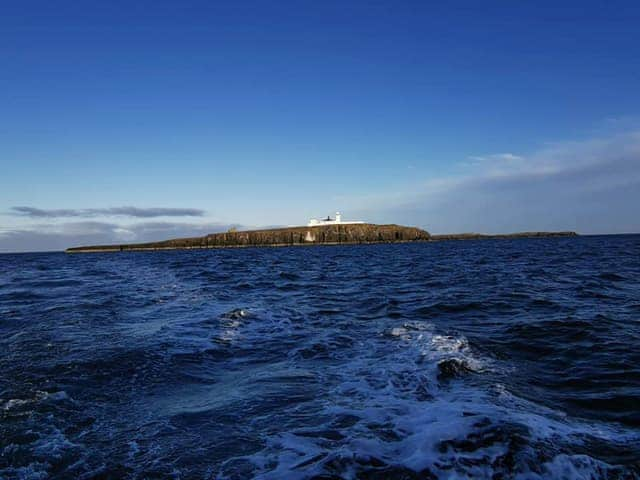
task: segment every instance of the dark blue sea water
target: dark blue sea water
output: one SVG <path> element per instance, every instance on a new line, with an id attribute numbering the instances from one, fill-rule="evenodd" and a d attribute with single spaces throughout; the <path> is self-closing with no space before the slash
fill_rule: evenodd
<path id="1" fill-rule="evenodd" d="M 640 235 L 571 238 L 450 242 L 416 244 L 68 255 L 62 253 L 0 255 L 0 478 L 230 478 L 452 479 L 457 478 L 640 478 Z"/>

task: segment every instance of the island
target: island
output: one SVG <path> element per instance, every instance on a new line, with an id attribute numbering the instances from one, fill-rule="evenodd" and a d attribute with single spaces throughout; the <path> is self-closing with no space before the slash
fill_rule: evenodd
<path id="1" fill-rule="evenodd" d="M 128 244 L 82 246 L 67 248 L 66 253 L 117 252 L 174 250 L 179 249 L 201 249 L 255 247 L 281 247 L 285 246 L 362 244 L 439 241 L 448 240 L 469 240 L 495 238 L 508 238 L 576 236 L 576 232 L 531 232 L 497 235 L 485 235 L 472 233 L 444 235 L 432 235 L 423 229 L 393 224 L 382 225 L 358 222 L 347 223 L 331 220 L 319 224 L 303 226 L 241 231 L 230 230 L 223 233 L 215 233 L 199 237 L 181 238 L 155 242 Z"/>

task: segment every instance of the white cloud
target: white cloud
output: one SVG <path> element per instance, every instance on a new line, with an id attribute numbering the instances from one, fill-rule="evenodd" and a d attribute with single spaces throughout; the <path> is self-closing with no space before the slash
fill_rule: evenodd
<path id="1" fill-rule="evenodd" d="M 637 212 L 640 201 L 640 130 L 591 139 L 551 144 L 527 155 L 508 153 L 476 156 L 461 162 L 459 174 L 442 177 L 432 178 L 404 190 L 362 198 L 342 198 L 360 216 L 372 221 L 404 223 L 422 226 L 434 232 L 480 231 L 485 232 L 503 232 L 521 230 L 560 230 L 571 229 L 586 233 L 615 233 L 640 231 L 640 217 Z"/>
<path id="2" fill-rule="evenodd" d="M 493 154 L 481 156 L 471 156 L 467 158 L 470 160 L 478 163 L 485 162 L 509 162 L 520 161 L 524 160 L 524 157 L 510 153 L 499 153 L 497 154 Z"/>

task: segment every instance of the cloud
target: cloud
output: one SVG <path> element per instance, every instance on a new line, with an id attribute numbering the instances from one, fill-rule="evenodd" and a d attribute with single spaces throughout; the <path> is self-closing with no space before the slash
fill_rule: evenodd
<path id="1" fill-rule="evenodd" d="M 139 218 L 143 218 L 189 216 L 202 216 L 206 213 L 204 210 L 192 208 L 142 208 L 130 206 L 103 208 L 77 209 L 43 209 L 27 206 L 16 206 L 11 208 L 10 213 L 14 215 L 33 218 L 49 218 L 82 217 L 117 216 Z"/>
<path id="2" fill-rule="evenodd" d="M 45 224 L 33 225 L 27 228 L 0 231 L 0 252 L 43 251 L 60 251 L 72 246 L 156 241 L 174 238 L 198 236 L 225 231 L 232 227 L 240 229 L 244 227 L 237 224 L 209 223 L 145 222 L 123 225 L 116 223 L 92 221 L 81 221 L 58 224 Z"/>
<path id="3" fill-rule="evenodd" d="M 354 213 L 371 221 L 404 223 L 422 226 L 435 233 L 469 231 L 490 232 L 505 232 L 523 230 L 574 230 L 584 233 L 611 233 L 640 232 L 640 216 L 636 213 L 640 202 L 640 131 L 634 130 L 605 137 L 547 145 L 529 155 L 499 154 L 473 157 L 474 161 L 460 163 L 458 174 L 430 179 L 402 192 L 397 192 L 361 199 L 346 199 Z"/>
<path id="4" fill-rule="evenodd" d="M 494 154 L 479 156 L 471 156 L 467 158 L 476 163 L 489 161 L 494 162 L 498 161 L 501 162 L 508 162 L 521 161 L 525 159 L 521 156 L 510 153 L 500 153 L 498 154 Z"/>

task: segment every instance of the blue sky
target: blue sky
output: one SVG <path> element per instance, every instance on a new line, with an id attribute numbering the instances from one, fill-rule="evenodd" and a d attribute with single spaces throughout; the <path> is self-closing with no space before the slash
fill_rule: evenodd
<path id="1" fill-rule="evenodd" d="M 554 2 L 271 2 L 55 2 L 21 1 L 0 8 L 0 251 L 55 249 L 87 241 L 134 241 L 204 233 L 234 226 L 293 225 L 340 209 L 350 218 L 417 225 L 434 232 L 461 231 L 501 232 L 527 229 L 574 229 L 588 234 L 640 231 L 640 118 L 640 4 L 635 2 Z"/>

